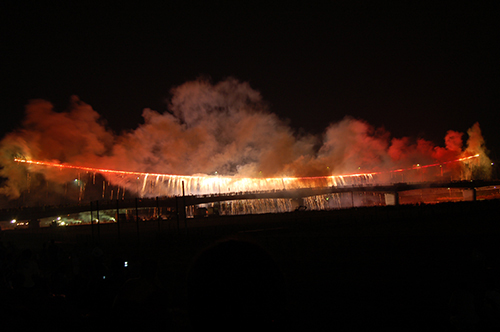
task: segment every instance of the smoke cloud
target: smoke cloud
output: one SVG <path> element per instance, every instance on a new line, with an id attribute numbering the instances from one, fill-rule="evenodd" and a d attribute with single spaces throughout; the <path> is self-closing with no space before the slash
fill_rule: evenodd
<path id="1" fill-rule="evenodd" d="M 464 156 L 482 153 L 483 162 L 487 159 L 480 129 L 477 123 L 467 132 L 468 140 L 463 142 L 464 133 L 449 130 L 444 141 L 444 148 L 423 139 L 392 138 L 389 132 L 381 128 L 375 128 L 363 120 L 346 117 L 338 123 L 329 124 L 321 137 L 310 135 L 299 135 L 281 119 L 270 111 L 262 96 L 247 83 L 230 78 L 215 84 L 202 79 L 185 83 L 172 89 L 167 112 L 162 113 L 149 109 L 143 110 L 144 123 L 127 132 L 116 134 L 109 130 L 99 114 L 76 96 L 72 96 L 67 112 L 55 112 L 51 103 L 44 100 L 31 100 L 26 107 L 26 116 L 20 128 L 6 135 L 0 143 L 0 176 L 5 178 L 0 193 L 12 198 L 18 197 L 27 187 L 29 181 L 47 181 L 62 183 L 72 176 L 50 168 L 40 168 L 27 181 L 27 171 L 12 160 L 16 157 L 100 168 L 185 175 L 202 174 L 219 174 L 250 177 L 313 176 L 387 170 L 420 164 L 449 161 Z"/>

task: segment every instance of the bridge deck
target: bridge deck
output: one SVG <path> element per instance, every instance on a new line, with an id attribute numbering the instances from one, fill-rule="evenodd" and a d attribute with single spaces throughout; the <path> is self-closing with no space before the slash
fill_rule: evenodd
<path id="1" fill-rule="evenodd" d="M 39 219 L 58 216 L 100 210 L 108 210 L 142 208 L 168 207 L 173 208 L 184 205 L 189 206 L 217 202 L 237 200 L 302 198 L 319 195 L 354 192 L 379 192 L 396 193 L 419 189 L 446 188 L 473 189 L 495 186 L 500 186 L 500 180 L 492 181 L 476 181 L 442 182 L 404 183 L 400 183 L 381 185 L 338 186 L 334 187 L 314 188 L 306 188 L 283 190 L 279 190 L 256 192 L 240 192 L 220 194 L 200 195 L 192 195 L 181 197 L 143 198 L 113 201 L 108 200 L 104 200 L 92 203 L 58 206 L 17 207 L 19 208 L 5 209 L 0 211 L 0 221 L 9 221 L 13 219 L 22 220 L 28 220 Z"/>

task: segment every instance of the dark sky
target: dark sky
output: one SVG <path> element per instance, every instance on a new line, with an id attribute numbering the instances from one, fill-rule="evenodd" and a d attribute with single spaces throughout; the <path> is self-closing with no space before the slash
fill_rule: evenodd
<path id="1" fill-rule="evenodd" d="M 288 120 L 295 130 L 321 134 L 329 123 L 336 122 L 348 115 L 365 120 L 376 127 L 383 127 L 396 137 L 408 136 L 425 138 L 442 145 L 447 130 L 465 131 L 476 122 L 480 123 L 488 147 L 497 157 L 500 150 L 500 139 L 498 134 L 500 77 L 498 8 L 443 5 L 434 8 L 410 5 L 406 2 L 396 7 L 338 2 L 335 7 L 281 7 L 255 1 L 250 5 L 235 5 L 220 0 L 153 7 L 123 5 L 119 7 L 59 4 L 52 7 L 14 3 L 0 5 L 1 36 L 0 45 L 2 135 L 20 125 L 27 100 L 41 97 L 53 102 L 57 110 L 64 110 L 74 93 L 101 114 L 113 131 L 136 128 L 145 107 L 165 112 L 170 88 L 202 76 L 217 82 L 230 76 L 250 83 L 269 104 L 271 111 Z"/>

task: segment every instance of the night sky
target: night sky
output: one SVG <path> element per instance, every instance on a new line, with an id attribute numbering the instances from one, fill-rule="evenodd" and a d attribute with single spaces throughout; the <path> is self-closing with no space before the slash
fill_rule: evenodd
<path id="1" fill-rule="evenodd" d="M 22 4 L 3 4 L 0 13 L 1 28 L 0 51 L 2 97 L 0 101 L 3 116 L 1 135 L 19 127 L 24 115 L 24 106 L 30 99 L 41 98 L 51 101 L 58 111 L 65 111 L 72 95 L 77 95 L 102 115 L 110 129 L 116 132 L 135 128 L 143 121 L 141 114 L 144 107 L 166 112 L 171 88 L 201 77 L 217 82 L 230 76 L 248 83 L 268 102 L 269 110 L 288 122 L 298 132 L 321 134 L 330 123 L 338 122 L 347 115 L 364 120 L 376 127 L 383 127 L 395 137 L 421 137 L 443 146 L 447 130 L 465 131 L 478 121 L 493 159 L 499 158 L 500 142 L 498 131 L 500 98 L 499 21 L 498 8 L 471 7 L 451 5 L 429 8 L 407 3 L 394 7 L 347 2 L 328 7 L 280 6 L 257 2 L 247 5 L 208 1 L 151 7 L 126 5 L 112 6 L 68 5 L 65 1 L 53 7 Z"/>

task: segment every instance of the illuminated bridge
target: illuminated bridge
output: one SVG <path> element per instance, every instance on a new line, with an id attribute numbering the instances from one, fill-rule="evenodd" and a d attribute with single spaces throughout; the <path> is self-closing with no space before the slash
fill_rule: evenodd
<path id="1" fill-rule="evenodd" d="M 414 182 L 453 180 L 472 180 L 472 168 L 479 165 L 481 155 L 477 154 L 450 161 L 426 165 L 417 164 L 409 168 L 386 171 L 359 173 L 352 174 L 302 177 L 258 177 L 250 178 L 237 176 L 207 175 L 178 175 L 107 169 L 23 159 L 13 159 L 21 166 L 26 167 L 27 177 L 26 181 L 28 189 L 31 182 L 29 178 L 30 172 L 45 174 L 49 172 L 55 177 L 74 177 L 74 186 L 80 191 L 78 202 L 84 197 L 88 183 L 95 183 L 95 175 L 100 173 L 105 179 L 102 189 L 102 197 L 125 199 L 125 191 L 134 192 L 140 197 L 158 197 L 192 195 L 215 194 L 233 196 L 232 193 L 245 192 L 304 190 L 311 188 L 324 188 L 358 186 L 379 183 Z M 116 186 L 116 190 L 106 192 L 106 188 Z M 455 174 L 458 166 L 463 174 Z M 44 168 L 43 172 L 40 167 Z"/>
<path id="2" fill-rule="evenodd" d="M 451 191 L 455 192 L 454 201 L 483 199 L 488 194 L 497 195 L 500 187 L 500 181 L 476 181 L 441 182 L 401 183 L 385 185 L 365 185 L 343 186 L 316 188 L 303 188 L 283 190 L 276 190 L 253 192 L 242 192 L 202 195 L 191 195 L 171 197 L 142 198 L 119 200 L 101 200 L 86 204 L 79 204 L 59 206 L 51 206 L 29 207 L 0 210 L 0 221 L 21 220 L 34 220 L 71 214 L 109 210 L 134 210 L 147 208 L 160 210 L 165 207 L 173 214 L 186 208 L 224 202 L 239 201 L 288 200 L 296 202 L 295 206 L 304 207 L 304 200 L 312 198 L 316 200 L 320 197 L 324 200 L 342 196 L 346 203 L 339 208 L 349 208 L 355 206 L 365 206 L 361 204 L 355 204 L 354 197 L 364 197 L 376 195 L 386 198 L 377 205 L 392 205 L 405 204 L 412 201 L 403 201 L 403 197 L 408 197 L 408 192 L 417 195 L 428 195 L 432 193 L 441 193 L 449 191 L 451 197 Z"/>

